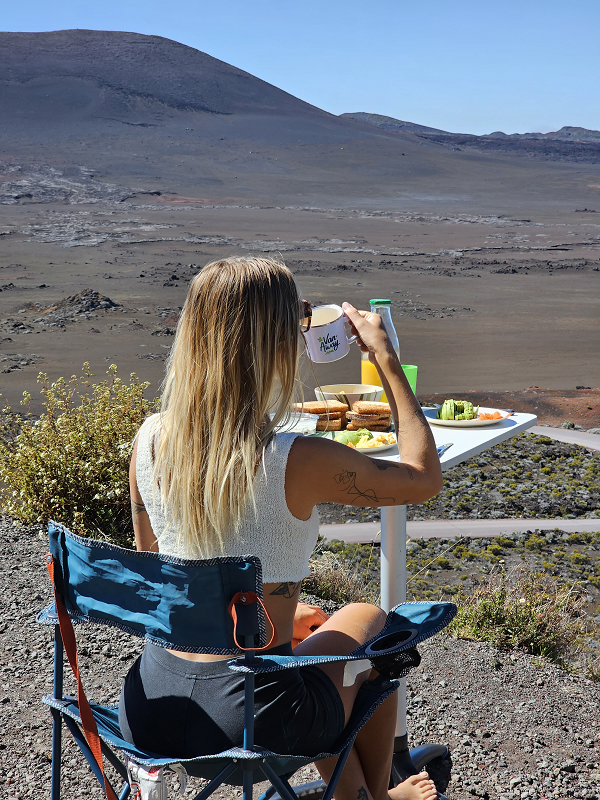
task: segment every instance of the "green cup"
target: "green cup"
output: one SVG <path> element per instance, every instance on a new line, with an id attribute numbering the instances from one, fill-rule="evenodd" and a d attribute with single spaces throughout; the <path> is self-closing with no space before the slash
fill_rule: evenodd
<path id="1" fill-rule="evenodd" d="M 418 367 L 415 365 L 402 365 L 402 368 L 412 390 L 416 395 L 417 373 Z"/>

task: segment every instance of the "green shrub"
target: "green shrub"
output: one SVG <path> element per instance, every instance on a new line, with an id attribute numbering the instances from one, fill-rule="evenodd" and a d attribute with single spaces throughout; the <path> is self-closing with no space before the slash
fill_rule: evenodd
<path id="1" fill-rule="evenodd" d="M 584 553 L 580 553 L 577 549 L 571 555 L 570 553 L 569 559 L 573 565 L 586 565 L 590 563 L 590 559 L 588 555 Z"/>
<path id="2" fill-rule="evenodd" d="M 472 586 L 470 591 L 460 590 L 456 601 L 459 607 L 459 612 L 449 627 L 449 631 L 454 637 L 488 642 L 496 647 L 507 649 L 517 649 L 560 662 L 570 655 L 589 630 L 583 612 L 585 598 L 576 585 L 561 584 L 548 576 L 535 573 L 524 567 L 508 573 L 500 572 L 489 576 L 484 584 Z"/>
<path id="3" fill-rule="evenodd" d="M 537 551 L 541 551 L 547 543 L 544 538 L 535 534 L 531 534 L 525 541 L 525 546 L 528 550 Z"/>
<path id="4" fill-rule="evenodd" d="M 89 364 L 84 363 L 81 377 L 61 378 L 51 385 L 43 372 L 38 377 L 46 411 L 36 420 L 28 413 L 22 416 L 5 407 L 0 415 L 0 493 L 4 512 L 21 521 L 46 523 L 50 519 L 60 522 L 81 535 L 104 539 L 123 546 L 132 546 L 132 527 L 129 503 L 128 470 L 133 438 L 145 417 L 157 409 L 157 401 L 147 401 L 143 395 L 148 383 L 140 383 L 134 373 L 128 386 L 116 377 L 117 367 L 112 364 L 108 371 L 109 379 L 93 385 Z M 29 407 L 31 396 L 24 392 L 23 406 Z"/>

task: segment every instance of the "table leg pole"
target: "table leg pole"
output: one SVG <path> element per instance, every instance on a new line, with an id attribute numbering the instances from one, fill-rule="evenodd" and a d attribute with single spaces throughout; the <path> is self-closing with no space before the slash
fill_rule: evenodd
<path id="1" fill-rule="evenodd" d="M 406 506 L 390 506 L 381 508 L 381 607 L 387 612 L 396 605 L 406 601 Z M 398 703 L 398 712 L 396 730 L 396 737 L 402 737 L 407 735 L 406 716 L 406 678 L 401 680 L 397 693 Z"/>

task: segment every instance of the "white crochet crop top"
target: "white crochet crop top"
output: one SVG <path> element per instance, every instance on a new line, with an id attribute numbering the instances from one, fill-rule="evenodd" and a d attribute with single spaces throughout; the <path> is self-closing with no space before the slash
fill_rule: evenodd
<path id="1" fill-rule="evenodd" d="M 195 546 L 186 547 L 180 542 L 177 527 L 171 526 L 166 530 L 166 520 L 158 491 L 153 495 L 153 439 L 158 429 L 159 413 L 148 418 L 141 427 L 137 436 L 136 473 L 137 485 L 150 519 L 153 531 L 157 538 L 160 553 L 190 559 L 245 555 L 254 555 L 261 559 L 264 583 L 297 582 L 309 575 L 308 560 L 318 539 L 319 519 L 316 507 L 307 521 L 296 518 L 288 509 L 285 496 L 285 474 L 289 451 L 298 433 L 280 433 L 275 435 L 266 449 L 255 479 L 256 515 L 251 506 L 242 521 L 238 533 L 226 538 L 223 553 L 216 547 L 214 553 L 200 554 Z"/>

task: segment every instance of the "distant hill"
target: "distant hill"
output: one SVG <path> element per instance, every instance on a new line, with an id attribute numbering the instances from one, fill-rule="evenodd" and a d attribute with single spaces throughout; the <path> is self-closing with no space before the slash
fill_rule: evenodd
<path id="1" fill-rule="evenodd" d="M 340 114 L 342 118 L 353 119 L 393 133 L 412 133 L 420 139 L 438 143 L 459 151 L 465 148 L 483 151 L 497 151 L 520 155 L 534 156 L 549 161 L 570 161 L 600 164 L 600 132 L 579 127 L 565 126 L 558 131 L 544 134 L 540 132 L 507 134 L 501 131 L 496 131 L 486 135 L 464 134 L 453 133 L 381 115 L 359 112 Z"/>
<path id="2" fill-rule="evenodd" d="M 586 129 L 581 127 L 565 126 L 558 131 L 546 133 L 536 132 L 506 134 L 501 131 L 495 131 L 489 134 L 480 135 L 470 134 L 458 134 L 382 115 L 363 112 L 341 113 L 340 118 L 352 119 L 370 124 L 384 130 L 448 136 L 470 136 L 476 139 L 482 138 L 525 139 L 540 139 L 571 142 L 600 142 L 600 131 Z"/>
<path id="3" fill-rule="evenodd" d="M 545 133 L 537 132 L 518 134 L 520 133 L 506 134 L 500 130 L 487 135 L 489 137 L 520 139 L 532 139 L 561 141 L 572 142 L 600 142 L 600 131 L 587 129 L 580 127 L 564 126 L 558 131 Z"/>

